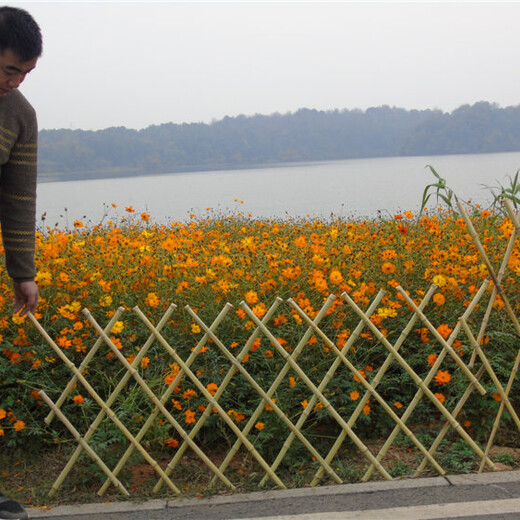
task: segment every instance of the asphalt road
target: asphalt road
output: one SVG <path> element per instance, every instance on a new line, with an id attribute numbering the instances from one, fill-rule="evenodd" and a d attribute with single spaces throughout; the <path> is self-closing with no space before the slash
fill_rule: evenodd
<path id="1" fill-rule="evenodd" d="M 221 496 L 208 499 L 185 499 L 165 501 L 157 500 L 139 504 L 127 502 L 78 506 L 61 506 L 50 510 L 40 509 L 30 510 L 30 518 L 61 520 L 252 520 L 402 520 L 502 520 L 520 519 L 520 471 L 504 472 L 379 482 L 251 493 L 243 495 Z"/>

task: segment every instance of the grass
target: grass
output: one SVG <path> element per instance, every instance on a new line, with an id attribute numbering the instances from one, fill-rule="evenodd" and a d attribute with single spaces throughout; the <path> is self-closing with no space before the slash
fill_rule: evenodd
<path id="1" fill-rule="evenodd" d="M 40 451 L 28 451 L 21 449 L 10 451 L 4 450 L 0 455 L 0 467 L 5 468 L 0 477 L 0 488 L 2 492 L 28 507 L 54 507 L 58 505 L 129 500 L 111 486 L 103 497 L 98 496 L 97 492 L 105 478 L 97 466 L 88 457 L 84 456 L 70 474 L 66 482 L 51 499 L 48 494 L 55 480 L 67 462 L 75 446 L 70 443 L 60 443 Z M 204 498 L 216 495 L 243 493 L 276 488 L 269 480 L 264 487 L 258 486 L 264 474 L 247 451 L 239 451 L 225 474 L 237 486 L 233 491 L 219 482 L 210 488 L 209 484 L 213 475 L 197 457 L 188 452 L 171 477 L 181 493 L 176 495 L 164 486 L 158 494 L 153 491 L 157 478 L 154 471 L 147 463 L 137 459 L 122 472 L 120 478 L 131 494 L 131 501 L 144 501 L 149 499 Z M 451 442 L 444 442 L 436 457 L 448 474 L 471 473 L 478 469 L 478 461 L 474 453 L 463 443 L 452 437 Z M 333 462 L 333 468 L 344 483 L 360 483 L 369 463 L 358 450 L 347 442 Z M 392 447 L 382 462 L 393 478 L 411 478 L 423 455 L 402 443 Z M 280 468 L 278 473 L 288 488 L 308 487 L 318 468 L 317 462 L 307 461 L 290 467 Z M 517 469 L 520 461 L 520 449 L 506 446 L 494 446 L 491 453 L 494 461 L 499 463 L 499 470 Z M 171 453 L 158 451 L 152 454 L 164 469 L 171 458 Z M 368 448 L 375 456 L 384 443 L 384 439 L 367 441 Z M 208 453 L 217 466 L 224 458 L 225 451 Z M 332 478 L 325 476 L 319 485 L 334 485 Z M 438 475 L 428 466 L 422 477 L 429 477 Z M 508 434 L 501 429 L 500 436 L 505 439 Z M 372 479 L 381 480 L 380 475 L 374 474 Z M 423 426 L 417 426 L 416 431 L 422 430 Z"/>

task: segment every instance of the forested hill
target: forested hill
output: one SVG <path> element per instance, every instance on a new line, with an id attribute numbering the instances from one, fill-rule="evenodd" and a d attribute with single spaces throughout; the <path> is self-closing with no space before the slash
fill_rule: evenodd
<path id="1" fill-rule="evenodd" d="M 450 113 L 434 110 L 408 110 L 386 106 L 361 110 L 321 111 L 309 109 L 301 109 L 294 113 L 229 117 L 211 123 L 169 124 L 156 125 L 140 130 L 117 127 L 94 131 L 72 130 L 41 130 L 39 136 L 39 170 L 41 180 L 88 178 L 216 169 L 229 169 L 297 161 L 318 161 L 373 157 L 520 151 L 520 105 L 503 108 L 487 102 L 480 102 L 473 105 L 464 105 Z"/>

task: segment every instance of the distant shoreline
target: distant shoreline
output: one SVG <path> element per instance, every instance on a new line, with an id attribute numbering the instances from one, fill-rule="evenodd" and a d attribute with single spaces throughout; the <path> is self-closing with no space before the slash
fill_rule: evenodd
<path id="1" fill-rule="evenodd" d="M 135 169 L 118 169 L 92 170 L 68 172 L 44 173 L 38 173 L 38 183 L 66 182 L 94 180 L 117 179 L 139 177 L 146 177 L 181 174 L 190 174 L 215 172 L 272 168 L 295 167 L 299 165 L 320 164 L 332 163 L 346 161 L 354 161 L 374 159 L 381 159 L 422 157 L 429 158 L 439 155 L 454 156 L 499 154 L 518 153 L 515 151 L 496 151 L 498 152 L 464 153 L 419 155 L 378 156 L 347 158 L 342 159 L 275 162 L 270 163 L 254 164 L 199 165 L 195 166 L 175 167 L 167 171 L 146 171 Z"/>

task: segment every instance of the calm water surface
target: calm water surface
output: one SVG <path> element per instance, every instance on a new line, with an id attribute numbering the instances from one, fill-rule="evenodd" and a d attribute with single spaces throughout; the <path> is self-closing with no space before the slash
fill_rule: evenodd
<path id="1" fill-rule="evenodd" d="M 124 207 L 133 206 L 137 213 L 145 211 L 151 214 L 153 222 L 187 221 L 190 214 L 204 216 L 215 212 L 234 213 L 251 213 L 253 217 L 297 218 L 306 216 L 326 218 L 332 215 L 350 218 L 376 217 L 379 213 L 390 214 L 405 210 L 418 211 L 424 188 L 437 180 L 425 166 L 431 164 L 461 199 L 474 201 L 486 205 L 493 199 L 491 193 L 485 186 L 507 185 L 520 167 L 520 152 L 513 153 L 364 159 L 325 162 L 301 163 L 258 169 L 171 174 L 113 179 L 41 183 L 38 187 L 38 218 L 46 212 L 46 224 L 70 225 L 75 218 L 94 224 L 101 222 L 106 207 L 116 203 L 117 209 L 110 207 L 109 216 L 115 218 L 125 215 Z M 435 197 L 431 197 L 429 206 L 435 206 Z"/>

